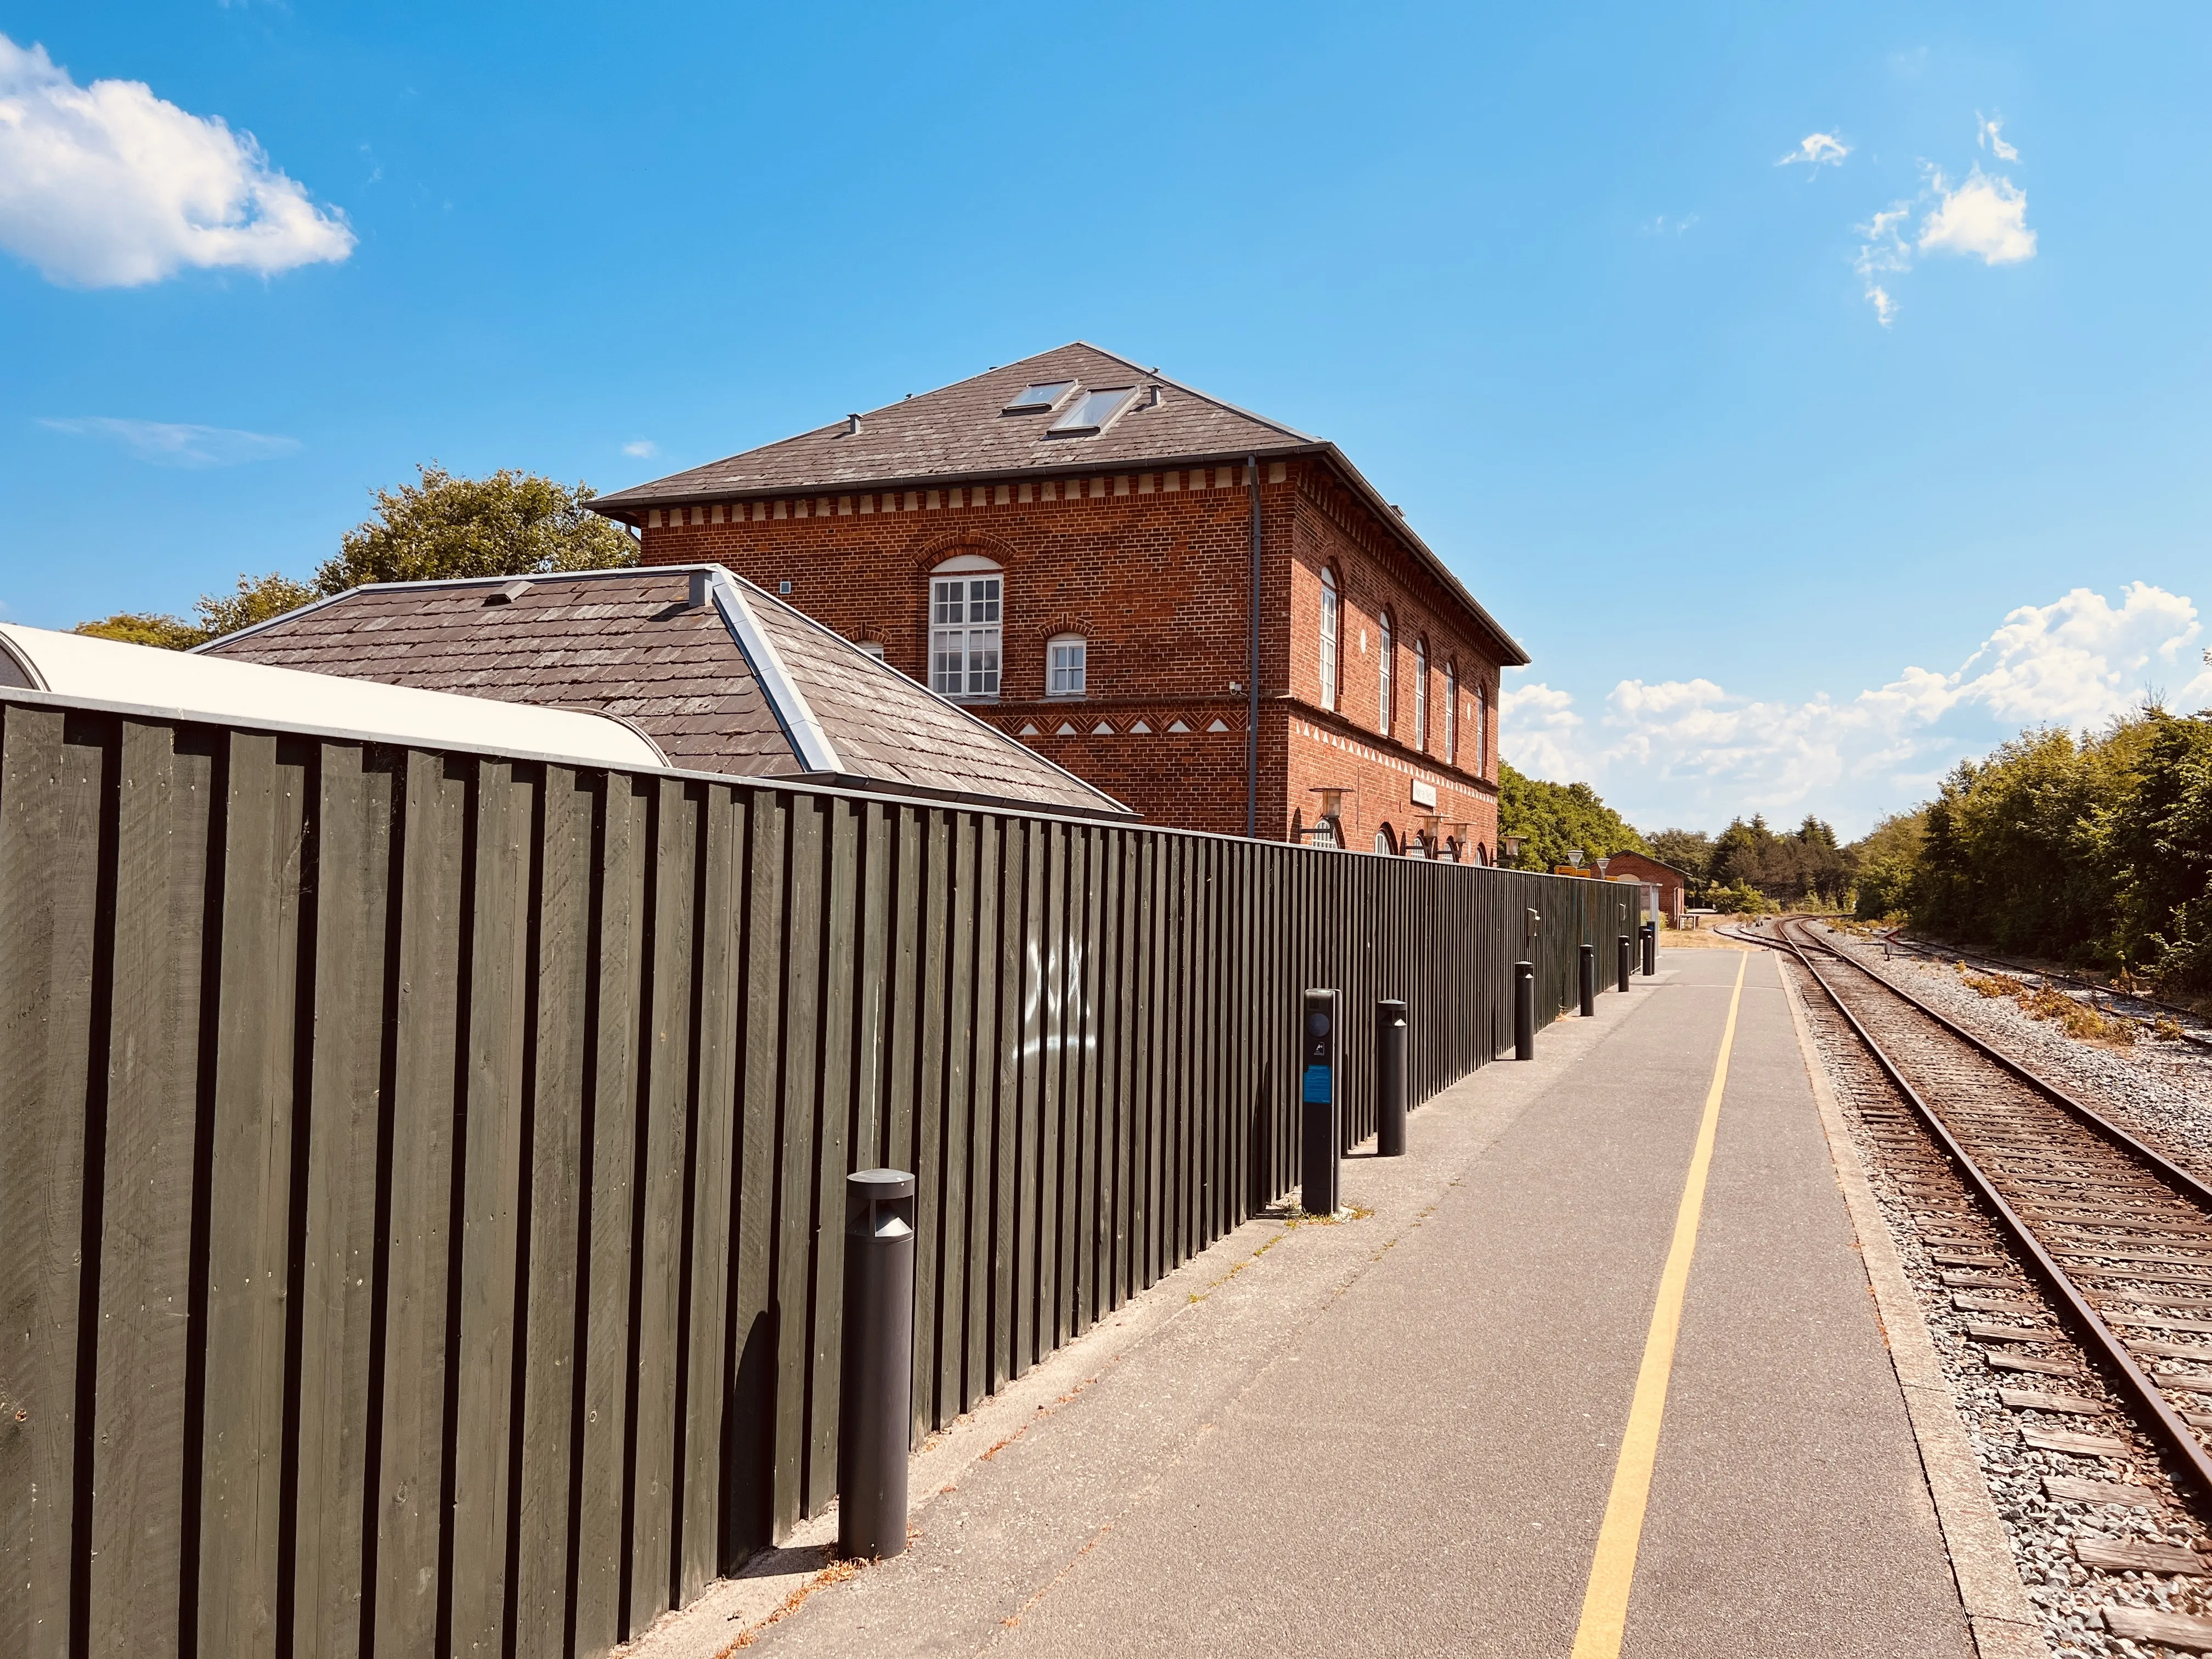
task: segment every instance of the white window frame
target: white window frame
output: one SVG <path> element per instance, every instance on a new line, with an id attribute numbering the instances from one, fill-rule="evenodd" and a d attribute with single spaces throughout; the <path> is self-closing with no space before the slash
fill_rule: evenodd
<path id="1" fill-rule="evenodd" d="M 1393 720 L 1395 640 L 1390 614 L 1386 611 L 1378 614 L 1379 647 L 1378 667 L 1378 732 L 1387 738 L 1391 734 Z"/>
<path id="2" fill-rule="evenodd" d="M 1321 573 L 1322 587 L 1320 623 L 1320 707 L 1334 712 L 1337 707 L 1338 652 L 1340 630 L 1340 598 L 1334 573 L 1325 566 Z"/>
<path id="3" fill-rule="evenodd" d="M 856 648 L 876 661 L 883 663 L 885 659 L 885 648 L 880 642 L 871 641 L 856 641 Z"/>
<path id="4" fill-rule="evenodd" d="M 1047 696 L 1056 699 L 1080 699 L 1087 695 L 1087 638 L 1078 634 L 1066 633 L 1054 635 L 1047 643 L 1046 668 Z M 1063 665 L 1062 653 L 1072 653 L 1072 661 Z M 1068 683 L 1063 684 L 1063 673 L 1066 673 Z"/>
<path id="5" fill-rule="evenodd" d="M 938 694 L 960 701 L 990 701 L 1000 696 L 1003 659 L 1004 581 L 1002 572 L 981 559 L 960 558 L 931 573 L 929 582 L 929 685 Z"/>
<path id="6" fill-rule="evenodd" d="M 1444 696 L 1443 756 L 1448 765 L 1455 765 L 1458 733 L 1456 707 L 1457 686 L 1455 662 L 1448 661 L 1444 667 L 1443 682 Z"/>
<path id="7" fill-rule="evenodd" d="M 1475 720 L 1475 775 L 1486 778 L 1488 697 L 1486 684 L 1479 683 L 1477 687 Z"/>
<path id="8" fill-rule="evenodd" d="M 1416 675 L 1413 744 L 1419 750 L 1426 751 L 1428 741 L 1428 708 L 1429 665 L 1425 637 L 1417 637 L 1414 647 Z"/>

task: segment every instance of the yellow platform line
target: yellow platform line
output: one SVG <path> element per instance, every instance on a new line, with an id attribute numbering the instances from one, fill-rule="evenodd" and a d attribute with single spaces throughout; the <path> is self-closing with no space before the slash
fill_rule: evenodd
<path id="1" fill-rule="evenodd" d="M 1741 957 L 1717 1056 L 1655 1305 L 1623 1441 L 1597 1541 L 1571 1659 L 1619 1659 L 1678 1334 L 1749 956 Z"/>

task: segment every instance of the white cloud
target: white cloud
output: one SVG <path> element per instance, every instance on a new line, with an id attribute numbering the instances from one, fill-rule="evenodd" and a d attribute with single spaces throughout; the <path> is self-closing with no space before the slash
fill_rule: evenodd
<path id="1" fill-rule="evenodd" d="M 1893 202 L 1856 229 L 1861 239 L 1853 263 L 1865 296 L 1883 327 L 1891 326 L 1899 310 L 1893 280 L 1911 270 L 1917 254 L 1942 252 L 1979 258 L 1988 265 L 2018 264 L 2035 257 L 2038 234 L 2026 226 L 2027 195 L 2008 177 L 1984 174 L 1977 163 L 1965 180 L 1954 187 L 1941 169 L 1923 164 L 1923 185 L 1917 198 Z M 2000 120 L 1981 120 L 1980 140 L 2004 159 L 2016 161 L 2018 151 L 1999 137 Z M 1922 216 L 1916 231 L 1908 224 L 1917 212 Z"/>
<path id="2" fill-rule="evenodd" d="M 1886 328 L 1893 323 L 1897 307 L 1882 278 L 1910 270 L 1911 251 L 1899 228 L 1913 210 L 1910 203 L 1898 203 L 1875 214 L 1869 222 L 1856 228 L 1863 240 L 1853 266 L 1863 283 L 1864 296 L 1874 307 L 1879 322 Z"/>
<path id="3" fill-rule="evenodd" d="M 1942 251 L 1982 258 L 1988 265 L 2023 262 L 2035 256 L 2038 234 L 2026 227 L 2027 196 L 2007 178 L 1985 176 L 1977 165 L 1965 181 L 1953 190 L 1940 172 L 1931 173 L 1931 186 L 1938 204 L 1923 220 L 1917 244 L 1922 252 Z"/>
<path id="4" fill-rule="evenodd" d="M 1822 693 L 1800 702 L 1735 698 L 1712 680 L 1618 683 L 1594 727 L 1577 712 L 1572 695 L 1542 684 L 1509 688 L 1502 702 L 1503 750 L 1514 764 L 1538 776 L 1590 781 L 1635 822 L 1700 822 L 1715 830 L 1730 816 L 1759 810 L 1783 817 L 1813 810 L 1852 826 L 1923 798 L 1960 756 L 1984 752 L 1999 736 L 2043 722 L 2090 728 L 2134 706 L 2147 690 L 2166 691 L 2171 707 L 2186 711 L 2212 704 L 2212 669 L 2195 647 L 2204 632 L 2190 599 L 2142 582 L 2122 589 L 2118 605 L 2084 587 L 2047 605 L 2015 609 L 1954 672 L 1906 666 L 1887 682 L 1839 702 Z"/>
<path id="5" fill-rule="evenodd" d="M 1840 166 L 1853 149 L 1832 134 L 1814 132 L 1805 137 L 1796 148 L 1778 160 L 1777 167 L 1802 164 L 1808 167 L 1808 174 L 1815 175 L 1822 166 Z"/>
<path id="6" fill-rule="evenodd" d="M 2018 149 L 2002 137 L 2002 118 L 1984 118 L 1977 112 L 1978 132 L 1978 145 L 1990 151 L 1997 160 L 2016 161 L 2021 158 Z"/>
<path id="7" fill-rule="evenodd" d="M 317 204 L 301 185 L 274 167 L 251 134 L 234 132 L 219 117 L 197 117 L 155 95 L 145 83 L 110 79 L 80 87 L 36 45 L 26 51 L 0 33 L 0 246 L 27 261 L 52 283 L 83 287 L 135 286 L 161 279 L 186 267 L 240 269 L 269 275 L 307 264 L 344 260 L 356 243 L 342 212 Z"/>
<path id="8" fill-rule="evenodd" d="M 196 424 L 161 422 L 113 417 L 41 417 L 39 424 L 65 434 L 115 442 L 136 458 L 158 465 L 194 468 L 229 465 L 274 459 L 295 452 L 301 446 L 291 437 Z"/>
<path id="9" fill-rule="evenodd" d="M 623 455 L 641 459 L 652 457 L 658 453 L 657 444 L 652 441 L 641 439 L 624 443 L 621 447 Z"/>

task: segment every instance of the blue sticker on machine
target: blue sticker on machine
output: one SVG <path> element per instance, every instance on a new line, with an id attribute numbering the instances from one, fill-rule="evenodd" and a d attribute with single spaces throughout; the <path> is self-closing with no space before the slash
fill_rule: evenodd
<path id="1" fill-rule="evenodd" d="M 1309 1066 L 1304 1073 L 1303 1102 L 1313 1103 L 1328 1103 L 1333 1098 L 1332 1088 L 1333 1078 L 1331 1068 L 1326 1066 Z"/>

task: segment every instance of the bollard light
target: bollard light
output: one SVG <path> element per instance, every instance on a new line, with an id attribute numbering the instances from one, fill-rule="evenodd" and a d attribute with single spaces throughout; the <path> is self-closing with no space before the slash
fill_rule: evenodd
<path id="1" fill-rule="evenodd" d="M 1304 992 L 1301 1023 L 1301 1206 L 1308 1214 L 1331 1215 L 1338 1209 L 1341 1131 L 1336 1075 L 1338 1057 L 1337 991 L 1310 988 Z"/>
<path id="2" fill-rule="evenodd" d="M 916 1179 L 908 1172 L 878 1168 L 848 1175 L 838 1462 L 839 1554 L 848 1559 L 887 1559 L 902 1553 L 906 1541 L 913 1341 Z"/>
<path id="3" fill-rule="evenodd" d="M 1405 1001 L 1384 999 L 1376 1004 L 1376 1040 L 1377 1157 L 1403 1157 L 1406 1148 L 1407 1098 L 1406 1065 L 1408 1030 Z"/>
<path id="4" fill-rule="evenodd" d="M 1514 1018 L 1516 1060 L 1526 1061 L 1534 1060 L 1534 969 L 1532 962 L 1522 961 L 1515 963 L 1515 995 Z"/>
<path id="5" fill-rule="evenodd" d="M 1618 935 L 1617 989 L 1626 993 L 1630 988 L 1632 968 L 1632 950 L 1631 937 L 1626 933 Z"/>
<path id="6" fill-rule="evenodd" d="M 1646 977 L 1656 975 L 1656 922 L 1647 921 L 1642 927 L 1642 971 Z"/>
<path id="7" fill-rule="evenodd" d="M 1594 1018 L 1596 986 L 1595 948 L 1593 944 L 1584 943 L 1578 947 L 1578 983 L 1581 1018 Z"/>

